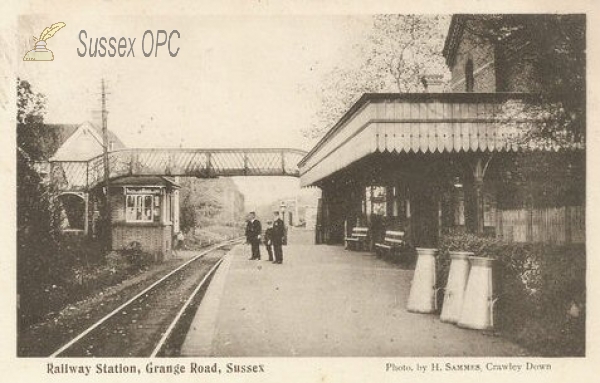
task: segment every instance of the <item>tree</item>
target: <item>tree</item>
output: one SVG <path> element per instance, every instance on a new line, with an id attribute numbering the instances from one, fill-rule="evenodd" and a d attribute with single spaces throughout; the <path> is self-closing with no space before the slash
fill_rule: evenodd
<path id="1" fill-rule="evenodd" d="M 445 65 L 441 54 L 444 41 L 445 27 L 447 16 L 426 15 L 379 15 L 374 17 L 373 30 L 369 38 L 371 44 L 369 51 L 365 51 L 366 65 L 372 67 L 375 72 L 385 78 L 384 82 L 388 83 L 392 81 L 396 92 L 404 93 L 411 92 L 418 92 L 424 90 L 420 79 L 424 74 L 433 72 L 443 74 L 446 70 Z"/>
<path id="2" fill-rule="evenodd" d="M 226 177 L 214 179 L 197 179 L 188 177 L 182 179 L 180 195 L 181 205 L 180 211 L 181 215 L 180 225 L 182 230 L 186 232 L 194 228 L 205 225 L 224 224 L 230 224 L 241 217 L 243 206 L 240 206 L 230 199 L 235 197 L 241 194 L 232 179 Z"/>
<path id="3" fill-rule="evenodd" d="M 373 19 L 372 27 L 365 42 L 357 47 L 363 60 L 357 63 L 346 63 L 342 66 L 336 66 L 323 80 L 323 85 L 319 92 L 321 96 L 321 104 L 315 115 L 315 120 L 312 126 L 303 132 L 306 137 L 315 139 L 327 132 L 363 93 L 374 92 L 418 92 L 424 90 L 420 78 L 425 74 L 443 74 L 447 72 L 441 52 L 444 40 L 445 26 L 448 20 L 448 16 L 410 15 L 375 15 Z"/>
<path id="4" fill-rule="evenodd" d="M 198 220 L 196 214 L 196 208 L 192 201 L 192 196 L 190 192 L 184 193 L 185 185 L 181 192 L 180 207 L 180 228 L 182 232 L 187 232 L 193 229 L 198 226 Z"/>
<path id="5" fill-rule="evenodd" d="M 318 139 L 336 123 L 339 119 L 363 93 L 385 91 L 388 85 L 380 81 L 375 81 L 377 74 L 372 71 L 349 68 L 335 67 L 322 81 L 322 87 L 320 90 L 320 104 L 314 116 L 314 120 L 313 125 L 303 131 L 304 136 L 311 139 Z"/>
<path id="6" fill-rule="evenodd" d="M 522 126 L 524 130 L 523 139 L 529 142 L 548 143 L 562 145 L 585 142 L 586 111 L 585 82 L 586 58 L 585 34 L 586 24 L 585 15 L 462 15 L 466 20 L 464 24 L 466 30 L 474 36 L 482 44 L 492 44 L 499 53 L 520 49 L 517 56 L 527 55 L 531 61 L 535 62 L 535 79 L 539 86 L 540 103 L 510 104 L 504 106 L 505 114 L 509 117 L 527 117 L 541 122 Z"/>
<path id="7" fill-rule="evenodd" d="M 19 152 L 27 158 L 30 163 L 38 162 L 47 160 L 48 155 L 58 148 L 59 138 L 55 132 L 45 128 L 44 121 L 45 107 L 47 101 L 45 95 L 33 91 L 31 84 L 28 81 L 17 79 L 17 147 Z"/>
<path id="8" fill-rule="evenodd" d="M 17 291 L 19 295 L 19 324 L 23 325 L 35 319 L 37 315 L 44 312 L 49 303 L 47 294 L 50 289 L 57 289 L 61 275 L 64 275 L 58 255 L 58 231 L 56 211 L 53 207 L 53 193 L 51 188 L 43 183 L 34 166 L 35 162 L 43 160 L 46 154 L 44 148 L 56 141 L 56 137 L 44 128 L 43 119 L 46 99 L 43 95 L 33 92 L 31 85 L 26 81 L 18 80 L 17 85 L 17 253 Z"/>
<path id="9" fill-rule="evenodd" d="M 521 60 L 535 63 L 534 75 L 538 84 L 539 102 L 520 103 L 512 101 L 503 105 L 501 117 L 514 120 L 528 119 L 536 122 L 529 124 L 512 124 L 523 133 L 518 136 L 525 144 L 566 146 L 585 142 L 586 124 L 586 83 L 585 79 L 586 63 L 586 15 L 527 15 L 455 15 L 463 21 L 464 28 L 482 44 L 494 48 L 498 67 L 503 67 L 507 63 L 501 61 L 504 54 L 511 54 Z M 420 77 L 425 74 L 446 72 L 441 53 L 448 22 L 448 16 L 381 15 L 373 18 L 373 26 L 366 44 L 360 47 L 364 61 L 353 67 L 339 67 L 332 71 L 323 82 L 322 104 L 311 127 L 304 132 L 309 138 L 317 138 L 323 135 L 364 92 L 421 92 Z M 516 91 L 509 89 L 499 89 L 500 91 Z"/>

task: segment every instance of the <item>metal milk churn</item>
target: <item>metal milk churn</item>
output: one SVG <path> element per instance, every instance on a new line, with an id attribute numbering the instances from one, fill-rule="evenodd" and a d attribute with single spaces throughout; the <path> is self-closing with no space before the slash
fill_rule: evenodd
<path id="1" fill-rule="evenodd" d="M 407 310 L 411 312 L 422 313 L 433 313 L 436 309 L 436 279 L 435 256 L 438 250 L 429 248 L 416 248 L 418 258 L 412 282 L 407 306 Z"/>
<path id="2" fill-rule="evenodd" d="M 492 266 L 495 259 L 475 256 L 471 256 L 469 259 L 471 266 L 466 289 L 464 294 L 461 312 L 458 322 L 458 326 L 473 329 L 489 329 L 493 328 L 493 307 L 495 302 L 493 295 Z"/>
<path id="3" fill-rule="evenodd" d="M 449 251 L 451 261 L 448 279 L 445 290 L 443 305 L 440 320 L 444 322 L 456 323 L 459 319 L 463 303 L 463 299 L 470 269 L 469 256 L 475 255 L 471 252 L 457 251 Z"/>

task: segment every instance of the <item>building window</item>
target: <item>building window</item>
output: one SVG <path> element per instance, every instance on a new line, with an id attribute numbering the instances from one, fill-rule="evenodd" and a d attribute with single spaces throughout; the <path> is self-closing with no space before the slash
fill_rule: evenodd
<path id="1" fill-rule="evenodd" d="M 138 195 L 127 195 L 126 202 L 126 222 L 150 222 L 157 221 L 160 217 L 160 197 L 158 196 L 140 194 Z"/>
<path id="2" fill-rule="evenodd" d="M 386 192 L 386 188 L 382 186 L 370 186 L 365 189 L 366 201 L 366 215 L 376 215 L 385 216 L 387 215 Z"/>
<path id="3" fill-rule="evenodd" d="M 395 186 L 391 188 L 390 196 L 391 200 L 391 216 L 394 217 L 403 219 L 408 217 L 407 214 L 407 191 L 404 186 L 399 187 Z"/>
<path id="4" fill-rule="evenodd" d="M 392 200 L 392 216 L 394 217 L 398 217 L 399 215 L 399 203 L 400 203 L 398 194 L 398 189 L 397 187 L 393 187 L 391 188 Z"/>
<path id="5" fill-rule="evenodd" d="M 472 59 L 468 59 L 465 66 L 465 80 L 466 92 L 473 92 L 474 90 L 474 68 Z"/>
<path id="6" fill-rule="evenodd" d="M 461 187 L 456 187 L 455 185 L 454 192 L 455 201 L 454 206 L 454 226 L 465 226 L 465 200 L 464 191 L 461 184 Z"/>
<path id="7" fill-rule="evenodd" d="M 490 191 L 484 191 L 484 227 L 495 227 L 497 219 L 497 203 L 495 195 Z"/>

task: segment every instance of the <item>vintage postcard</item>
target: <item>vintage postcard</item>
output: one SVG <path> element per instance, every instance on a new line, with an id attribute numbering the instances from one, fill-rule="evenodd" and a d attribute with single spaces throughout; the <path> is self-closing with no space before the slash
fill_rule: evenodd
<path id="1" fill-rule="evenodd" d="M 592 1 L 578 0 L 567 4 L 527 1 L 487 5 L 479 1 L 394 2 L 286 1 L 77 2 L 65 0 L 51 3 L 32 1 L 3 5 L 0 45 L 2 139 L 1 176 L 3 185 L 2 340 L 0 370 L 7 379 L 23 381 L 186 381 L 267 382 L 544 381 L 593 381 L 597 367 L 596 291 L 594 161 L 598 9 Z"/>

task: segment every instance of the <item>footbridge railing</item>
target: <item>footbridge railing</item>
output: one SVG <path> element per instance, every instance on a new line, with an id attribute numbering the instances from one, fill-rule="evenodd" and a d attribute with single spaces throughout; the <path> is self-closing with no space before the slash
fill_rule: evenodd
<path id="1" fill-rule="evenodd" d="M 158 149 L 125 149 L 109 152 L 109 178 L 113 179 L 126 176 L 189 176 L 203 178 L 212 178 L 222 176 L 290 176 L 299 177 L 298 163 L 307 153 L 301 150 L 284 148 L 242 149 L 190 149 L 186 148 Z M 96 186 L 104 180 L 104 167 L 103 156 L 101 155 L 86 161 L 51 161 L 51 180 L 61 191 L 75 191 L 88 190 Z"/>

